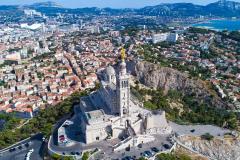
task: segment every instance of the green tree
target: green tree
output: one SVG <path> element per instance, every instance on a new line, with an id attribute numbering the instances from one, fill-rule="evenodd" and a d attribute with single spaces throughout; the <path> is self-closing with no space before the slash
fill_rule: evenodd
<path id="1" fill-rule="evenodd" d="M 85 151 L 82 157 L 82 160 L 88 160 L 88 159 L 90 155 L 91 154 L 87 151 L 86 153 Z"/>
<path id="2" fill-rule="evenodd" d="M 158 107 L 149 101 L 145 101 L 147 102 L 144 102 L 144 107 L 151 110 L 156 110 L 157 108 Z"/>
<path id="3" fill-rule="evenodd" d="M 158 154 L 156 159 L 159 160 L 191 160 L 191 159 L 188 155 L 184 154 L 172 153 L 161 153 L 159 156 Z"/>
<path id="4" fill-rule="evenodd" d="M 157 160 L 177 160 L 177 159 L 174 155 L 166 153 L 163 153 L 157 156 Z"/>
<path id="5" fill-rule="evenodd" d="M 61 160 L 61 156 L 57 154 L 54 154 L 50 157 L 54 160 Z"/>

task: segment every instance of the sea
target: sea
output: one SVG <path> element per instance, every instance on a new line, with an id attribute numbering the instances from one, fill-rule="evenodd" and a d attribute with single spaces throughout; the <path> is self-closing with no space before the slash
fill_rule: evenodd
<path id="1" fill-rule="evenodd" d="M 229 31 L 240 31 L 240 19 L 221 19 L 219 20 L 211 20 L 202 22 L 195 24 L 194 24 L 191 26 L 197 27 L 210 29 L 218 31 L 228 30 Z"/>

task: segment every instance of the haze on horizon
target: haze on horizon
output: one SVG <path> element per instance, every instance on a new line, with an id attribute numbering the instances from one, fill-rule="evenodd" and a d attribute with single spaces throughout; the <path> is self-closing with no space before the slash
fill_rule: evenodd
<path id="1" fill-rule="evenodd" d="M 53 2 L 56 2 L 64 7 L 71 8 L 93 7 L 97 7 L 102 8 L 106 7 L 117 8 L 139 8 L 147 6 L 157 5 L 163 3 L 180 3 L 178 2 L 192 3 L 201 5 L 205 5 L 214 2 L 218 1 L 216 0 L 53 0 Z M 38 2 L 45 2 L 50 0 L 0 0 L 0 5 L 19 5 L 30 4 Z M 235 0 L 233 1 L 240 2 L 240 0 Z"/>

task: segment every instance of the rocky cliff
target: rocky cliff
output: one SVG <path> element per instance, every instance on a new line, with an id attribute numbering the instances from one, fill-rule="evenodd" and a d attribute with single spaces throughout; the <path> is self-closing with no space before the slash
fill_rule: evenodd
<path id="1" fill-rule="evenodd" d="M 212 140 L 211 141 L 203 140 L 199 137 L 185 136 L 179 139 L 185 146 L 189 147 L 198 152 L 215 160 L 239 160 L 240 158 L 240 140 L 238 139 L 231 138 L 225 139 L 219 139 L 215 138 Z"/>
<path id="2" fill-rule="evenodd" d="M 171 68 L 163 67 L 161 67 L 158 65 L 147 62 L 141 61 L 143 62 L 137 62 L 134 66 L 134 72 L 138 80 L 143 84 L 149 87 L 153 87 L 155 89 L 160 88 L 165 90 L 163 91 L 167 94 L 168 90 L 173 89 L 181 91 L 185 94 L 188 95 L 192 95 L 196 96 L 199 101 L 203 101 L 215 107 L 230 109 L 230 107 L 226 104 L 219 98 L 215 92 L 207 87 L 206 83 L 200 80 L 193 79 L 189 78 L 187 74 L 178 71 Z"/>

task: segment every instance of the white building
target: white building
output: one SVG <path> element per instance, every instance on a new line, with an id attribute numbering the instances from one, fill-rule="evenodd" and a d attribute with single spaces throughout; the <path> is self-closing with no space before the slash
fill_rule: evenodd
<path id="1" fill-rule="evenodd" d="M 167 39 L 168 34 L 166 33 L 159 33 L 161 34 L 156 34 L 152 35 L 152 39 L 154 44 L 160 42 L 166 41 Z"/>
<path id="2" fill-rule="evenodd" d="M 154 44 L 160 42 L 166 41 L 171 42 L 176 42 L 178 39 L 178 34 L 176 33 L 161 33 L 157 34 L 153 34 L 152 36 L 152 40 Z"/>
<path id="3" fill-rule="evenodd" d="M 25 9 L 24 12 L 25 15 L 30 16 L 36 15 L 37 16 L 42 16 L 42 14 L 41 13 L 36 11 L 37 10 Z"/>
<path id="4" fill-rule="evenodd" d="M 104 71 L 102 76 L 101 87 L 98 91 L 93 92 L 88 96 L 81 98 L 79 110 L 80 110 L 79 116 L 82 135 L 84 138 L 84 143 L 88 144 L 102 140 L 107 139 L 111 139 L 122 138 L 125 140 L 115 146 L 114 145 L 114 150 L 119 150 L 126 146 L 135 146 L 140 143 L 144 143 L 155 140 L 153 134 L 170 134 L 172 130 L 168 124 L 166 120 L 164 111 L 154 113 L 141 107 L 144 105 L 131 97 L 130 86 L 130 75 L 131 74 L 127 73 L 126 64 L 124 59 L 126 51 L 122 50 L 122 59 L 116 70 L 111 66 L 107 67 Z M 59 133 L 61 130 L 63 128 L 59 128 Z"/>

